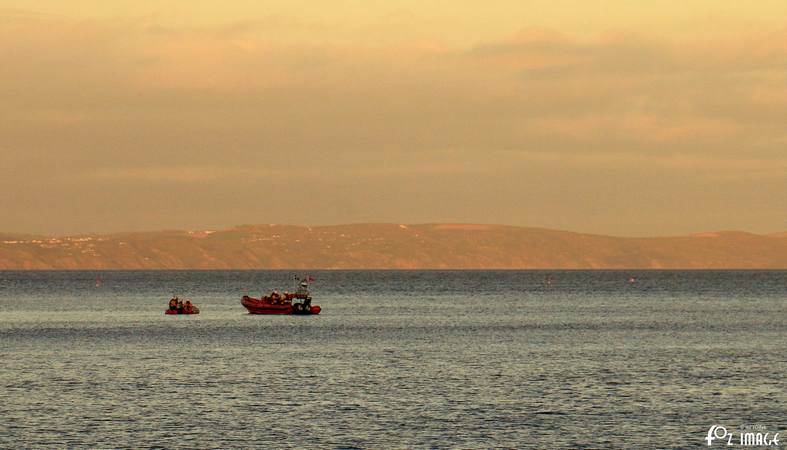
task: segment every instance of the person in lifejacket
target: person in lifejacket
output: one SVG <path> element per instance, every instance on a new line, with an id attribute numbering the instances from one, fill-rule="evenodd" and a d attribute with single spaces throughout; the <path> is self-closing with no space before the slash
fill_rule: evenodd
<path id="1" fill-rule="evenodd" d="M 194 313 L 193 312 L 193 306 L 191 302 L 187 299 L 183 307 L 183 313 L 188 314 Z"/>
<path id="2" fill-rule="evenodd" d="M 170 310 L 174 310 L 177 309 L 177 304 L 178 300 L 177 297 L 173 297 L 169 302 L 169 308 Z"/>
<path id="3" fill-rule="evenodd" d="M 177 303 L 177 310 L 180 315 L 183 311 L 184 306 L 182 300 L 178 300 Z"/>

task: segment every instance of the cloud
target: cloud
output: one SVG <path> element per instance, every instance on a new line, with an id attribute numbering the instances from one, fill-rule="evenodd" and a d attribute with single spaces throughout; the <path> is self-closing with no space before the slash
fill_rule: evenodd
<path id="1" fill-rule="evenodd" d="M 172 183 L 218 183 L 245 180 L 266 180 L 276 182 L 284 182 L 307 179 L 311 182 L 335 182 L 341 179 L 351 177 L 356 179 L 402 177 L 444 174 L 456 174 L 473 172 L 473 168 L 460 164 L 445 162 L 390 167 L 382 166 L 358 168 L 343 168 L 328 171 L 318 167 L 302 167 L 286 169 L 275 169 L 207 166 L 200 167 L 186 166 L 119 168 L 107 168 L 85 171 L 80 177 L 102 181 Z"/>
<path id="2" fill-rule="evenodd" d="M 697 169 L 704 174 L 696 195 L 730 196 L 730 188 L 712 185 L 722 179 L 752 195 L 757 189 L 756 176 L 770 179 L 767 195 L 776 198 L 784 187 L 775 174 L 785 167 L 787 100 L 787 31 L 775 29 L 744 35 L 674 42 L 664 36 L 618 31 L 587 38 L 546 28 L 532 29 L 465 48 L 439 41 L 389 39 L 370 43 L 346 40 L 281 38 L 282 31 L 300 27 L 318 36 L 322 25 L 282 16 L 207 27 L 178 27 L 153 17 L 92 20 L 0 11 L 0 59 L 8 70 L 0 71 L 0 150 L 4 163 L 0 186 L 30 200 L 49 196 L 65 204 L 76 201 L 68 196 L 96 189 L 116 193 L 130 206 L 155 193 L 128 187 L 133 183 L 208 185 L 229 198 L 240 198 L 239 211 L 254 204 L 254 195 L 238 195 L 240 179 L 244 189 L 266 189 L 284 173 L 299 172 L 314 189 L 277 186 L 288 200 L 305 194 L 332 197 L 336 213 L 323 210 L 317 223 L 359 221 L 343 213 L 370 210 L 375 197 L 388 199 L 391 212 L 376 210 L 394 222 L 443 221 L 428 214 L 463 194 L 469 198 L 467 207 L 457 203 L 446 219 L 527 224 L 538 211 L 538 200 L 521 193 L 534 189 L 529 180 L 539 179 L 539 197 L 565 204 L 553 214 L 571 216 L 572 196 L 606 186 L 590 172 L 612 170 L 616 181 L 644 197 L 661 195 L 654 191 L 665 175 L 695 184 Z M 588 231 L 614 232 L 615 210 L 607 208 Z M 177 202 L 213 195 L 197 188 L 177 193 Z M 9 211 L 28 211 L 30 207 L 6 200 L 1 205 Z M 13 227 L 12 214 L 0 221 L 0 229 Z M 400 191 L 412 196 L 412 204 L 397 199 Z M 650 215 L 670 214 L 667 204 Z M 51 180 L 46 183 L 30 182 L 32 176 Z M 768 227 L 779 229 L 768 212 Z M 556 175 L 544 178 L 534 167 Z M 514 203 L 521 212 L 505 212 Z M 746 205 L 730 203 L 731 211 Z M 706 217 L 720 217 L 716 209 Z"/>

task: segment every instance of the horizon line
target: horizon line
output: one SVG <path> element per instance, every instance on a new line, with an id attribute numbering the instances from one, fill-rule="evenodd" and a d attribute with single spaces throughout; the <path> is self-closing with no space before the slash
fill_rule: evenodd
<path id="1" fill-rule="evenodd" d="M 270 227 L 321 228 L 331 228 L 357 226 L 391 226 L 408 227 L 441 226 L 490 227 L 524 229 L 604 237 L 627 239 L 646 239 L 696 237 L 714 237 L 713 235 L 738 233 L 766 237 L 787 237 L 787 231 L 778 231 L 761 233 L 743 230 L 731 229 L 693 231 L 686 234 L 648 235 L 634 236 L 597 233 L 539 226 L 517 225 L 493 223 L 463 222 L 423 222 L 419 223 L 385 222 L 352 222 L 348 223 L 312 225 L 285 223 L 245 223 L 219 227 L 146 229 L 113 231 L 101 232 L 49 233 L 42 233 L 11 231 L 0 231 L 0 236 L 5 235 L 35 238 L 39 237 L 54 238 L 64 238 L 84 236 L 107 236 L 129 234 L 164 233 L 176 232 L 181 233 L 214 232 L 227 231 L 244 227 L 255 227 L 266 226 Z M 468 229 L 465 231 L 481 231 Z"/>

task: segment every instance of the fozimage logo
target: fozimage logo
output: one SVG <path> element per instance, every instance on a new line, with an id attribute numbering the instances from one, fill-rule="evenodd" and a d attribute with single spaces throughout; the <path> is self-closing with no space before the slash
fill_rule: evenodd
<path id="1" fill-rule="evenodd" d="M 718 440 L 723 442 L 728 446 L 779 446 L 779 433 L 770 433 L 763 425 L 755 425 L 741 426 L 740 430 L 737 434 L 733 431 L 729 432 L 726 427 L 718 425 L 712 425 L 709 429 L 705 440 L 708 446 L 713 445 L 714 441 Z"/>

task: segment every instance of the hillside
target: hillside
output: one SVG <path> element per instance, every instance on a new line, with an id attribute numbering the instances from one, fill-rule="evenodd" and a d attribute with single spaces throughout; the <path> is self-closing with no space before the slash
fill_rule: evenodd
<path id="1" fill-rule="evenodd" d="M 709 269 L 740 268 L 787 268 L 787 234 L 758 235 L 740 232 L 702 233 L 688 236 L 649 238 L 621 238 L 542 229 L 492 225 L 447 224 L 400 225 L 394 224 L 369 224 L 310 227 L 282 225 L 246 225 L 219 231 L 170 231 L 52 237 L 0 234 L 0 269 L 278 269 L 282 268 L 375 269 L 499 269 L 560 268 L 565 269 L 664 268 Z"/>

